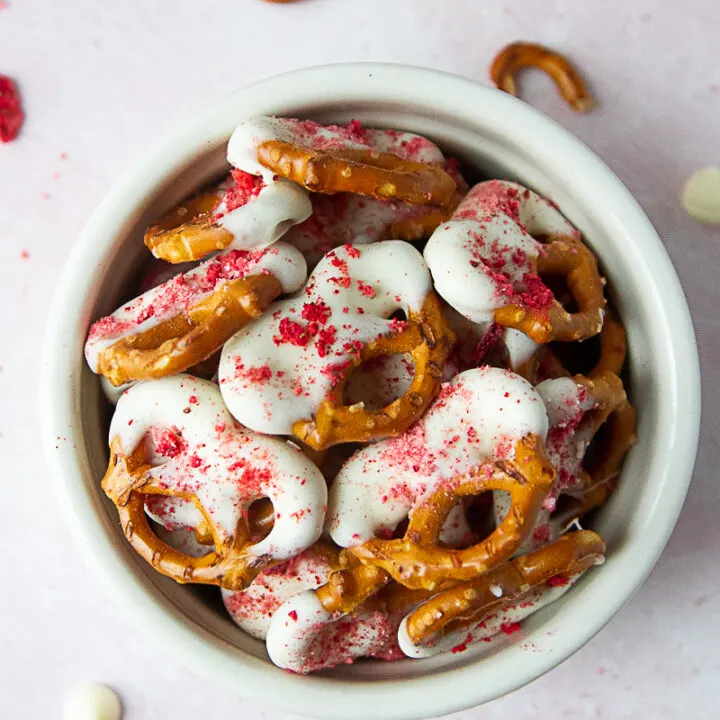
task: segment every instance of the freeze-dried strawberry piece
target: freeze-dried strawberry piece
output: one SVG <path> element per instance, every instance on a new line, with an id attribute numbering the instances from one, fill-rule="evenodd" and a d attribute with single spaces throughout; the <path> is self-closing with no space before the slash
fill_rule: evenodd
<path id="1" fill-rule="evenodd" d="M 17 89 L 13 81 L 6 76 L 0 75 L 0 142 L 10 142 L 16 138 L 24 118 Z"/>

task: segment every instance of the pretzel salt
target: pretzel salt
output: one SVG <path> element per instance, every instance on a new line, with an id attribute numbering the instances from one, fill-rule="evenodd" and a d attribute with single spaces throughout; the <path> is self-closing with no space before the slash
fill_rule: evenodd
<path id="1" fill-rule="evenodd" d="M 168 281 L 125 304 L 111 315 L 96 322 L 91 327 L 85 347 L 85 356 L 92 370 L 103 375 L 115 386 L 135 380 L 152 379 L 183 371 L 211 356 L 239 329 L 262 314 L 277 296 L 297 290 L 305 280 L 306 270 L 304 258 L 295 248 L 281 243 L 267 249 L 253 252 L 233 250 L 219 255 L 188 272 L 177 275 Z"/>
<path id="2" fill-rule="evenodd" d="M 178 263 L 198 260 L 215 251 L 224 249 L 255 250 L 269 246 L 281 238 L 289 228 L 307 219 L 311 212 L 311 205 L 306 191 L 291 182 L 280 179 L 265 179 L 234 168 L 229 178 L 213 190 L 193 197 L 175 207 L 148 228 L 145 234 L 145 243 L 155 257 L 173 263 Z"/>
<path id="3" fill-rule="evenodd" d="M 578 73 L 564 56 L 557 52 L 533 43 L 517 42 L 507 46 L 500 51 L 493 61 L 490 70 L 490 76 L 495 86 L 513 96 L 517 95 L 515 76 L 520 70 L 527 68 L 539 68 L 550 76 L 555 83 L 562 96 L 575 112 L 584 113 L 590 111 L 594 106 L 594 102 Z"/>
<path id="4" fill-rule="evenodd" d="M 566 534 L 552 544 L 508 561 L 487 573 L 437 594 L 412 611 L 404 620 L 399 629 L 400 646 L 410 657 L 424 657 L 455 645 L 455 652 L 462 651 L 470 643 L 489 637 L 487 621 L 492 615 L 510 606 L 549 590 L 569 587 L 573 580 L 594 565 L 603 562 L 606 546 L 601 537 L 589 530 Z M 531 611 L 537 610 L 535 603 L 529 603 Z"/>
<path id="5" fill-rule="evenodd" d="M 573 341 L 586 339 L 601 331 L 604 313 L 603 280 L 599 274 L 595 257 L 580 240 L 576 231 L 548 201 L 517 184 L 503 181 L 488 181 L 475 186 L 460 204 L 449 222 L 442 225 L 433 233 L 426 246 L 424 256 L 431 271 L 437 292 L 462 315 L 476 323 L 494 321 L 503 326 L 520 330 L 537 343 L 543 344 L 552 340 Z M 578 307 L 577 311 L 567 312 L 543 281 L 544 276 L 563 276 Z"/>
<path id="6" fill-rule="evenodd" d="M 384 199 L 394 198 L 413 204 L 447 207 L 452 202 L 456 188 L 455 180 L 438 164 L 430 164 L 426 159 L 427 153 L 437 153 L 437 147 L 421 136 L 390 130 L 363 129 L 355 120 L 346 127 L 326 126 L 310 121 L 258 116 L 241 122 L 231 138 L 228 147 L 228 158 L 232 165 L 252 174 L 284 177 L 312 191 L 329 194 L 348 192 Z"/>
<path id="7" fill-rule="evenodd" d="M 341 442 L 356 442 L 399 434 L 423 414 L 440 387 L 442 370 L 452 339 L 420 254 L 410 245 L 396 240 L 370 245 L 341 247 L 327 254 L 313 272 L 302 294 L 272 306 L 264 316 L 235 335 L 224 347 L 219 370 L 220 388 L 228 408 L 242 424 L 259 432 L 294 435 L 316 450 Z M 348 377 L 356 367 L 377 357 L 396 353 L 412 355 L 415 375 L 406 393 L 382 409 L 369 410 L 361 403 L 344 405 L 343 390 Z M 405 313 L 408 321 L 390 318 L 398 311 Z"/>
<path id="8" fill-rule="evenodd" d="M 160 572 L 180 582 L 214 584 L 234 591 L 246 587 L 263 567 L 294 556 L 311 546 L 321 534 L 327 495 L 325 481 L 318 469 L 296 448 L 280 440 L 259 436 L 238 427 L 224 406 L 216 385 L 185 374 L 134 385 L 119 401 L 111 426 L 111 458 L 102 486 L 116 506 L 126 538 L 137 552 Z M 212 538 L 213 550 L 201 558 L 185 555 L 160 540 L 149 525 L 145 510 L 146 499 L 159 495 L 193 502 Z M 252 540 L 247 518 L 252 502 L 266 496 L 273 502 L 274 522 L 270 533 L 256 542 Z"/>

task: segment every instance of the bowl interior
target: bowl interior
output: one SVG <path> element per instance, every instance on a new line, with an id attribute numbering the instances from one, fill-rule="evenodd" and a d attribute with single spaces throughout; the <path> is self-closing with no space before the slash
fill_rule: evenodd
<path id="1" fill-rule="evenodd" d="M 392 82 L 384 82 L 381 93 L 356 65 L 354 70 L 319 76 L 318 70 L 304 71 L 313 92 L 287 79 L 280 84 L 226 103 L 213 121 L 197 122 L 185 137 L 189 146 L 167 143 L 147 167 L 160 179 L 135 192 L 130 181 L 114 197 L 118 207 L 102 210 L 85 233 L 104 241 L 86 278 L 69 369 L 73 382 L 72 419 L 76 473 L 71 483 L 82 484 L 68 504 L 90 503 L 85 516 L 101 527 L 103 539 L 135 600 L 156 614 L 192 650 L 212 649 L 214 660 L 225 676 L 266 678 L 289 691 L 287 697 L 270 700 L 293 711 L 339 718 L 353 715 L 328 706 L 323 713 L 313 710 L 313 692 L 334 693 L 340 701 L 351 687 L 373 682 L 373 692 L 362 695 L 368 711 L 380 717 L 415 717 L 467 707 L 517 687 L 551 668 L 593 635 L 632 593 L 650 569 L 670 533 L 681 504 L 694 455 L 693 419 L 677 417 L 680 370 L 669 348 L 674 337 L 669 305 L 657 276 L 669 278 L 671 296 L 677 299 L 681 337 L 689 346 L 685 370 L 691 392 L 697 388 L 694 340 L 679 287 L 655 233 L 617 180 L 578 143 L 541 116 L 517 102 L 460 80 L 429 73 L 437 85 L 456 83 L 455 92 L 436 97 L 424 85 L 426 71 L 406 69 L 405 102 L 396 101 Z M 106 468 L 108 413 L 97 377 L 82 363 L 81 350 L 89 322 L 114 310 L 147 252 L 141 238 L 151 220 L 227 169 L 223 147 L 237 118 L 253 113 L 267 113 L 341 123 L 358 118 L 364 125 L 408 130 L 427 136 L 485 176 L 515 179 L 556 202 L 598 255 L 628 333 L 630 389 L 638 412 L 638 441 L 626 459 L 618 489 L 592 525 L 608 542 L 608 560 L 558 601 L 524 621 L 522 633 L 470 648 L 466 652 L 392 663 L 361 662 L 305 678 L 292 676 L 271 665 L 262 644 L 241 632 L 224 613 L 216 589 L 181 586 L 153 571 L 125 542 L 112 504 L 104 497 L 98 483 Z M 689 423 L 681 456 L 675 458 L 680 481 L 672 477 L 668 455 L 684 421 Z M 414 695 L 405 707 L 386 704 L 400 686 Z M 364 89 L 351 96 L 342 83 L 350 74 Z M 453 684 L 464 693 L 435 701 L 429 694 L 444 695 Z M 506 110 L 512 130 L 499 120 Z M 470 668 L 480 655 L 487 660 Z M 253 694 L 251 686 L 238 689 Z M 686 398 L 692 408 L 695 396 Z"/>
<path id="2" fill-rule="evenodd" d="M 651 438 L 654 432 L 650 425 L 658 410 L 654 406 L 653 377 L 647 373 L 649 352 L 647 330 L 651 318 L 642 316 L 640 307 L 628 300 L 626 289 L 633 286 L 619 253 L 611 250 L 616 239 L 608 236 L 586 201 L 574 197 L 566 177 L 554 177 L 517 148 L 501 145 L 497 140 L 463 128 L 449 127 L 447 121 L 400 112 L 323 108 L 282 113 L 312 118 L 324 123 L 343 123 L 355 118 L 368 126 L 392 127 L 420 133 L 437 142 L 447 153 L 455 155 L 485 176 L 515 179 L 554 200 L 601 257 L 604 271 L 614 289 L 619 311 L 627 326 L 630 348 L 630 377 L 634 395 L 644 399 L 640 407 L 638 437 Z M 90 313 L 93 319 L 113 311 L 117 307 L 123 292 L 147 254 L 141 238 L 149 222 L 195 190 L 229 169 L 224 156 L 224 146 L 220 145 L 208 151 L 189 166 L 170 176 L 128 230 L 115 256 L 108 264 Z M 227 617 L 215 589 L 181 586 L 157 574 L 126 546 L 118 524 L 116 530 L 126 561 L 134 564 L 147 582 L 152 583 L 175 609 L 243 652 L 248 652 L 263 660 L 267 659 L 263 643 L 248 637 Z M 326 671 L 326 676 L 349 678 L 408 677 L 467 663 L 473 656 L 497 653 L 509 640 L 472 648 L 461 655 L 447 655 L 430 659 L 391 663 L 362 663 Z M 87 370 L 84 374 L 82 392 L 86 442 L 95 478 L 101 477 L 107 464 L 107 406 L 99 389 L 99 379 Z M 595 520 L 594 528 L 606 538 L 611 556 L 621 542 L 628 523 L 627 509 L 637 505 L 641 488 L 637 482 L 623 481 L 614 497 Z M 640 442 L 632 451 L 624 472 L 625 478 L 639 478 L 637 469 L 645 464 L 643 456 L 647 443 Z M 526 626 L 543 624 L 574 599 L 571 593 L 543 612 L 526 621 Z M 103 497 L 96 483 L 88 489 L 96 495 L 111 523 L 116 523 L 115 507 Z M 592 573 L 581 586 L 592 579 Z"/>

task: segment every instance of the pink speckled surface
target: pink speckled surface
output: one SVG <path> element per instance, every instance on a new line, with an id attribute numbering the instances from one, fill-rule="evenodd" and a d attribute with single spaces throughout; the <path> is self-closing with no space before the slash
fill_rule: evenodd
<path id="1" fill-rule="evenodd" d="M 720 546 L 718 467 L 720 463 L 720 370 L 714 360 L 720 351 L 719 303 L 720 227 L 699 226 L 684 214 L 677 197 L 685 177 L 700 165 L 720 162 L 720 68 L 717 45 L 720 34 L 720 4 L 706 0 L 610 0 L 582 3 L 563 0 L 500 2 L 416 0 L 311 0 L 288 6 L 264 4 L 258 0 L 173 0 L 172 4 L 137 0 L 102 4 L 93 0 L 12 0 L 0 13 L 0 72 L 19 79 L 28 116 L 20 141 L 0 148 L 0 299 L 4 328 L 0 341 L 0 451 L 3 478 L 0 526 L 13 545 L 6 551 L 0 595 L 0 718 L 58 718 L 63 694 L 76 683 L 93 678 L 113 685 L 123 696 L 128 720 L 218 718 L 284 718 L 184 670 L 164 649 L 139 637 L 122 609 L 88 571 L 55 506 L 39 448 L 36 391 L 42 330 L 58 272 L 90 212 L 116 178 L 165 132 L 208 100 L 256 79 L 296 67 L 335 61 L 365 60 L 392 61 L 431 66 L 484 81 L 492 54 L 510 40 L 533 39 L 567 52 L 584 71 L 601 103 L 597 113 L 576 117 L 558 100 L 547 79 L 534 74 L 523 82 L 524 97 L 577 134 L 605 159 L 638 198 L 664 239 L 689 297 L 704 362 L 704 417 L 699 460 L 687 503 L 668 547 L 649 581 L 603 632 L 565 664 L 524 689 L 484 707 L 455 715 L 456 720 L 507 718 L 720 718 L 720 652 L 720 573 L 709 570 Z"/>

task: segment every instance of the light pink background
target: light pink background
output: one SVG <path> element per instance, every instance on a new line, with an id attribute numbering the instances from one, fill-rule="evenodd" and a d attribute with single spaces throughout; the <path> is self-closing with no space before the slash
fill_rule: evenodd
<path id="1" fill-rule="evenodd" d="M 94 0 L 13 0 L 0 14 L 0 71 L 19 80 L 28 117 L 19 142 L 0 147 L 0 478 L 0 525 L 4 541 L 0 603 L 0 718 L 58 718 L 64 693 L 74 684 L 90 679 L 109 683 L 123 695 L 128 719 L 287 718 L 242 700 L 242 687 L 235 693 L 188 673 L 164 649 L 141 636 L 123 610 L 121 597 L 111 597 L 90 573 L 58 513 L 40 449 L 36 393 L 42 332 L 58 274 L 88 215 L 118 177 L 156 141 L 205 102 L 262 77 L 302 66 L 350 60 L 392 61 L 436 67 L 484 82 L 491 56 L 509 40 L 539 40 L 570 54 L 589 80 L 601 105 L 591 116 L 575 116 L 559 100 L 546 77 L 531 75 L 523 83 L 524 97 L 584 139 L 630 187 L 662 235 L 689 297 L 705 365 L 705 405 L 700 457 L 688 501 L 667 550 L 647 584 L 599 636 L 558 669 L 517 693 L 455 718 L 707 718 L 720 716 L 718 639 L 720 635 L 719 509 L 720 411 L 718 356 L 720 349 L 720 227 L 701 227 L 685 215 L 677 199 L 685 176 L 703 164 L 720 163 L 720 64 L 718 60 L 720 5 L 710 0 L 499 1 L 457 0 L 307 0 L 296 5 L 271 5 L 255 0 L 125 0 L 105 3 Z"/>

